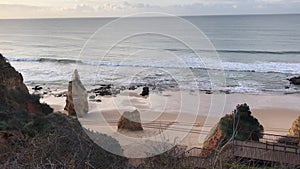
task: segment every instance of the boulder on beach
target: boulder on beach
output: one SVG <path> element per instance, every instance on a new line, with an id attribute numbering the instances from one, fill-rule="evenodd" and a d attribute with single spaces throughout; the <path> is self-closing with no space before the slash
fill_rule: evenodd
<path id="1" fill-rule="evenodd" d="M 123 130 L 137 131 L 141 131 L 143 130 L 141 122 L 140 113 L 138 110 L 135 110 L 131 112 L 129 111 L 124 112 L 120 119 L 119 118 L 118 125 L 118 130 Z"/>
<path id="2" fill-rule="evenodd" d="M 74 72 L 71 80 L 69 83 L 66 101 L 66 105 L 64 109 L 68 112 L 68 115 L 82 117 L 88 112 L 88 95 L 86 90 L 81 81 L 77 70 L 74 70 Z"/>
<path id="3" fill-rule="evenodd" d="M 300 76 L 296 77 L 294 77 L 287 79 L 289 80 L 291 84 L 298 85 L 300 85 Z"/>
<path id="4" fill-rule="evenodd" d="M 143 90 L 141 94 L 139 95 L 144 96 L 148 96 L 149 94 L 149 87 L 143 87 Z"/>

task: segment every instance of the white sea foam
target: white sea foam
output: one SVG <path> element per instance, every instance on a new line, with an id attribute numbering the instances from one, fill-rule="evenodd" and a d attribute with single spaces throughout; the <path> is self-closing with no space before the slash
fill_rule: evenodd
<path id="1" fill-rule="evenodd" d="M 41 58 L 8 58 L 9 61 L 22 62 L 55 62 L 64 64 L 73 63 L 84 64 L 88 65 L 101 66 L 124 67 L 142 67 L 165 68 L 180 68 L 203 69 L 210 69 L 203 65 L 200 58 L 183 58 L 186 64 L 180 65 L 176 64 L 172 65 L 172 63 L 168 64 L 158 63 L 157 62 L 143 63 L 114 62 L 104 61 L 84 61 L 68 59 L 63 59 Z M 251 72 L 272 73 L 277 73 L 296 74 L 300 74 L 300 63 L 294 63 L 272 62 L 258 62 L 250 63 L 228 62 L 222 62 L 223 67 L 218 70 L 233 71 Z"/>

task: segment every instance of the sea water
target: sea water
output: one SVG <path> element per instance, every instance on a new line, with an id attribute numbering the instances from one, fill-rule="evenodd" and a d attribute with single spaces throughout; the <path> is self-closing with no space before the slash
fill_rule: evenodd
<path id="1" fill-rule="evenodd" d="M 130 38 L 116 37 L 122 29 L 112 29 L 101 35 L 101 29 L 112 22 L 116 22 L 118 18 L 84 18 L 62 19 L 22 19 L 0 20 L 0 51 L 18 71 L 22 73 L 26 84 L 30 86 L 46 84 L 66 87 L 74 69 L 78 69 L 83 83 L 87 86 L 96 86 L 100 84 L 111 84 L 128 86 L 136 84 L 177 87 L 187 89 L 212 90 L 210 77 L 207 72 L 209 68 L 202 62 L 201 55 L 206 57 L 213 53 L 217 52 L 221 62 L 221 67 L 214 72 L 219 73 L 224 73 L 227 83 L 214 89 L 235 93 L 294 93 L 299 92 L 300 88 L 289 84 L 288 78 L 300 74 L 300 15 L 244 15 L 242 16 L 193 16 L 180 18 L 193 25 L 204 34 L 214 47 L 215 51 L 208 51 L 205 47 L 191 50 L 180 45 L 175 41 L 164 36 L 145 34 L 141 36 L 134 36 Z M 189 41 L 197 41 L 197 38 L 181 27 L 167 25 L 168 18 L 162 17 L 155 17 L 139 18 L 130 18 L 131 28 L 140 27 L 141 22 L 153 23 L 154 27 L 166 28 L 171 32 L 184 32 Z M 109 39 L 120 39 L 120 43 L 112 45 Z M 195 51 L 200 52 L 200 56 L 195 55 Z"/>

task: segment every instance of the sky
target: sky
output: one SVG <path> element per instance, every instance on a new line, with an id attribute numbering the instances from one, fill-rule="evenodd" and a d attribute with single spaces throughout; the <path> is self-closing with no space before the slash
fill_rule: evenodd
<path id="1" fill-rule="evenodd" d="M 161 12 L 179 16 L 200 15 L 228 15 L 251 14 L 275 14 L 296 13 L 300 13 L 300 0 L 0 0 L 0 19 L 11 18 L 59 18 L 82 17 L 116 17 L 144 12 Z"/>

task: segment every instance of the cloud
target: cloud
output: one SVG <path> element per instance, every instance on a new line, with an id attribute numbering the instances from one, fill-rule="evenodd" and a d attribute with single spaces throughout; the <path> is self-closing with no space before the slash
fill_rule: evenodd
<path id="1" fill-rule="evenodd" d="M 38 13 L 40 17 L 44 17 L 43 16 L 47 17 L 49 12 L 50 8 L 46 7 L 42 7 L 27 5 L 16 5 L 4 4 L 0 4 L 0 18 L 19 18 L 22 16 L 28 16 L 32 17 L 37 16 Z"/>
<path id="2" fill-rule="evenodd" d="M 39 6 L 31 5 L 28 3 L 27 5 L 15 4 L 0 4 L 0 18 L 20 18 L 61 17 L 86 17 L 119 16 L 142 12 L 159 12 L 168 13 L 176 15 L 211 15 L 218 14 L 216 15 L 229 14 L 247 14 L 270 13 L 298 13 L 300 6 L 300 0 L 184 0 L 186 1 L 178 0 L 127 0 L 123 1 L 117 0 L 68 0 L 64 1 L 52 0 L 46 0 L 42 2 L 39 2 Z M 50 3 L 55 1 L 57 3 Z"/>

